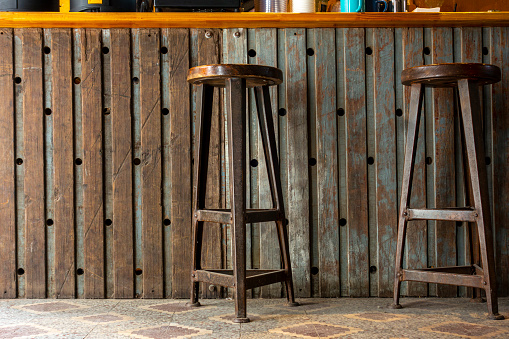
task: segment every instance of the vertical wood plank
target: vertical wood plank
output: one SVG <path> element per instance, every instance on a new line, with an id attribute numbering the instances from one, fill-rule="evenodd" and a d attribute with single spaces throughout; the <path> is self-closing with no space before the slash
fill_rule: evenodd
<path id="1" fill-rule="evenodd" d="M 338 136 L 337 127 L 336 98 L 335 29 L 313 29 L 315 45 L 314 52 L 315 84 L 315 90 L 313 94 L 315 98 L 317 151 L 317 183 L 318 205 L 318 239 L 319 273 L 319 297 L 340 297 L 339 246 L 339 208 L 338 157 L 337 140 Z"/>
<path id="2" fill-rule="evenodd" d="M 82 98 L 81 83 L 76 80 L 81 79 L 82 69 L 82 49 L 85 30 L 81 29 L 73 29 L 72 32 L 73 43 L 72 41 L 73 65 L 73 100 L 74 104 L 73 109 L 74 145 L 74 158 L 83 159 L 82 106 Z M 84 232 L 83 213 L 83 166 L 74 165 L 74 170 L 75 182 L 74 186 L 75 194 L 75 243 L 76 249 L 75 254 L 76 268 L 80 268 L 84 267 L 84 245 L 83 236 Z M 84 278 L 83 274 L 76 275 L 76 290 L 77 298 L 84 298 Z"/>
<path id="3" fill-rule="evenodd" d="M 17 294 L 19 298 L 26 298 L 26 276 L 24 275 L 25 255 L 26 232 L 25 221 L 24 169 L 21 162 L 24 158 L 23 139 L 24 141 L 23 128 L 23 98 L 24 96 L 22 78 L 23 68 L 22 56 L 23 58 L 23 48 L 22 29 L 14 29 L 14 82 L 15 84 L 14 88 L 15 98 L 14 102 L 15 108 L 15 153 L 16 163 L 15 174 L 16 190 L 15 194 L 16 200 L 16 257 L 17 273 Z"/>
<path id="4" fill-rule="evenodd" d="M 14 101 L 13 97 L 14 93 L 13 74 L 14 70 L 13 49 L 13 29 L 2 28 L 0 31 L 0 95 L 3 99 L 3 103 L 0 107 L 0 190 L 2 193 L 0 207 L 0 234 L 2 234 L 2 243 L 0 246 L 0 298 L 5 298 L 7 299 L 16 298 L 16 208 L 15 185 L 15 173 L 14 169 L 15 163 L 14 146 Z"/>
<path id="5" fill-rule="evenodd" d="M 259 184 L 259 167 L 251 165 L 251 160 L 255 160 L 259 162 L 259 156 L 258 147 L 259 143 L 258 122 L 258 117 L 256 113 L 256 107 L 254 97 L 251 90 L 247 90 L 247 95 L 246 108 L 247 112 L 246 121 L 246 177 L 246 207 L 255 209 L 259 207 L 260 200 L 258 182 Z M 260 246 L 259 239 L 260 223 L 251 223 L 246 225 L 246 269 L 251 269 L 259 267 L 259 254 Z M 256 46 L 255 29 L 247 29 L 247 49 L 251 52 L 247 63 L 256 63 L 256 57 L 257 53 Z M 247 297 L 250 298 L 255 295 L 259 295 L 260 289 L 255 287 L 254 289 L 247 291 Z"/>
<path id="6" fill-rule="evenodd" d="M 191 143 L 192 139 L 191 132 L 192 120 L 190 106 L 190 89 L 186 79 L 190 60 L 190 48 L 189 29 L 169 29 L 168 34 L 170 97 L 170 141 L 171 175 L 172 189 L 171 193 L 172 251 L 173 255 L 172 276 L 173 298 L 188 298 L 190 289 L 191 262 L 192 262 L 191 254 L 192 236 L 191 230 L 192 220 L 192 184 L 191 180 L 192 164 Z"/>
<path id="7" fill-rule="evenodd" d="M 285 72 L 287 111 L 287 146 L 288 176 L 287 199 L 289 226 L 288 224 L 290 247 L 290 254 L 294 279 L 295 293 L 296 297 L 309 297 L 311 292 L 310 275 L 310 248 L 309 225 L 310 218 L 309 197 L 307 109 L 306 51 L 306 29 L 285 29 L 285 45 L 287 65 Z"/>
<path id="8" fill-rule="evenodd" d="M 53 120 L 53 174 L 54 190 L 53 194 L 54 222 L 55 249 L 54 258 L 54 284 L 57 298 L 75 298 L 75 255 L 74 202 L 74 176 L 73 133 L 74 133 L 72 112 L 73 108 L 72 87 L 72 70 L 71 31 L 67 29 L 51 29 L 51 36 L 51 75 L 52 93 L 50 110 Z"/>
<path id="9" fill-rule="evenodd" d="M 274 123 L 278 131 L 279 160 L 281 181 L 283 198 L 286 209 L 287 219 L 288 217 L 289 210 L 288 201 L 288 156 L 287 158 L 288 150 L 288 145 L 287 141 L 288 137 L 287 120 L 288 116 L 287 111 L 286 82 L 286 69 L 287 61 L 286 57 L 287 53 L 286 46 L 286 29 L 278 29 L 277 32 L 277 62 L 278 68 L 283 71 L 283 83 L 278 86 L 277 91 L 278 95 L 277 99 L 278 107 L 277 105 L 278 116 Z"/>
<path id="10" fill-rule="evenodd" d="M 254 102 L 254 100 L 250 95 L 252 90 L 248 90 L 246 101 L 246 153 L 246 172 L 245 176 L 246 186 L 246 208 L 257 208 L 259 201 L 257 182 L 258 175 L 258 167 L 253 167 L 249 164 L 251 159 L 258 159 L 257 145 L 258 141 L 257 124 L 257 119 Z M 224 63 L 243 64 L 254 63 L 256 59 L 251 53 L 248 58 L 248 50 L 258 55 L 258 51 L 255 45 L 256 35 L 254 29 L 230 29 L 223 31 L 223 41 L 222 45 L 223 51 L 222 60 Z M 260 238 L 255 239 L 255 230 L 259 232 L 259 224 L 254 223 L 246 224 L 246 268 L 251 269 L 259 265 L 259 241 L 254 242 Z M 228 133 L 221 133 L 224 140 L 224 145 L 222 157 L 221 157 L 224 164 L 223 171 L 225 175 L 221 191 L 225 196 L 226 202 L 226 206 L 230 207 L 232 197 L 230 194 L 230 178 L 231 172 L 229 166 L 230 160 L 228 154 L 228 149 L 233 141 L 230 141 Z M 231 233 L 232 229 L 232 225 L 225 225 L 226 232 L 223 231 L 226 245 L 223 255 L 225 264 L 232 265 L 233 261 L 231 257 L 233 250 L 232 246 L 233 242 Z M 221 125 L 227 127 L 227 103 L 224 101 L 222 115 L 225 123 Z M 255 293 L 259 293 L 259 288 L 247 291 L 247 297 L 251 298 Z M 233 292 L 228 289 L 228 293 Z M 237 37 L 234 33 L 238 33 Z"/>
<path id="11" fill-rule="evenodd" d="M 111 173 L 106 174 L 112 176 L 112 209 L 113 213 L 111 226 L 113 230 L 113 292 L 111 296 L 115 298 L 134 298 L 134 276 L 133 267 L 134 263 L 133 238 L 133 222 L 132 145 L 131 133 L 132 129 L 131 110 L 131 47 L 130 30 L 124 29 L 110 29 L 110 49 L 107 57 L 110 59 L 111 75 L 111 107 L 105 107 L 105 114 L 111 115 L 111 138 L 112 142 Z"/>
<path id="12" fill-rule="evenodd" d="M 278 269 L 281 265 L 281 261 L 276 227 L 274 222 L 260 224 L 260 268 L 265 269 Z M 255 50 L 257 51 L 256 62 L 258 64 L 277 67 L 277 29 L 255 29 Z M 258 152 L 260 155 L 258 159 L 259 177 L 259 208 L 272 208 L 270 186 L 268 183 L 268 177 L 265 158 L 263 155 L 263 146 L 261 141 L 258 146 Z M 272 298 L 281 297 L 282 288 L 282 284 L 274 284 L 261 287 L 261 292 L 260 297 L 265 298 Z M 276 140 L 278 140 L 278 135 L 277 92 L 277 86 L 272 86 L 270 89 L 272 113 L 275 126 Z"/>
<path id="13" fill-rule="evenodd" d="M 163 259 L 162 208 L 162 200 L 161 127 L 160 83 L 160 61 L 159 57 L 160 41 L 160 34 L 158 29 L 139 29 L 140 76 L 139 80 L 140 84 L 140 122 L 141 144 L 141 158 L 138 163 L 141 168 L 142 222 L 142 241 L 143 269 L 141 273 L 143 277 L 143 298 L 162 298 L 164 286 L 163 281 Z"/>
<path id="14" fill-rule="evenodd" d="M 502 74 L 502 79 L 499 83 L 492 85 L 492 104 L 491 102 L 493 139 L 492 147 L 493 161 L 493 187 L 494 221 L 495 252 L 497 272 L 497 280 L 499 296 L 509 296 L 509 210 L 507 207 L 507 201 L 509 201 L 509 174 L 507 169 L 509 134 L 509 47 L 507 42 L 509 37 L 509 28 L 495 27 L 491 29 L 491 43 L 490 47 L 491 59 L 491 63 L 501 68 Z"/>
<path id="15" fill-rule="evenodd" d="M 474 63 L 482 63 L 482 28 L 464 27 L 454 29 L 455 55 L 454 54 L 455 62 Z M 457 248 L 458 265 L 468 265 L 474 262 L 471 262 L 469 227 L 472 233 L 472 244 L 474 259 L 479 258 L 479 244 L 476 223 L 469 224 L 465 223 L 457 223 Z M 458 206 L 465 206 L 468 191 L 464 184 L 467 173 L 464 173 L 464 162 L 466 161 L 463 156 L 464 153 L 461 138 L 459 119 L 459 114 L 456 118 L 456 170 L 456 198 Z M 459 287 L 460 296 L 467 296 L 466 287 Z M 486 152 L 486 156 L 489 156 L 490 152 Z"/>
<path id="16" fill-rule="evenodd" d="M 143 259 L 142 210 L 142 166 L 140 166 L 138 160 L 142 158 L 141 138 L 141 125 L 140 84 L 139 80 L 140 76 L 140 29 L 131 29 L 131 35 L 132 57 L 132 75 L 131 86 L 133 100 L 133 104 L 132 108 L 133 112 L 132 117 L 133 132 L 132 136 L 133 148 L 133 164 L 135 161 L 138 165 L 133 165 L 133 177 L 134 223 L 134 251 L 135 281 L 135 297 L 140 299 L 143 295 L 143 277 L 141 273 L 143 272 Z"/>
<path id="17" fill-rule="evenodd" d="M 318 159 L 317 130 L 317 114 L 319 114 L 316 109 L 316 97 L 312 94 L 316 92 L 316 76 L 314 47 L 316 46 L 315 39 L 315 29 L 306 29 L 306 64 L 307 68 L 306 72 L 307 84 L 308 128 L 308 170 L 309 190 L 310 194 L 309 199 L 309 228 L 310 250 L 310 271 L 311 297 L 319 296 L 320 290 L 320 279 L 319 270 L 320 262 L 319 249 L 318 204 L 318 181 L 317 177 L 318 169 L 316 164 Z"/>
<path id="18" fill-rule="evenodd" d="M 221 159 L 223 146 L 222 144 L 221 131 L 225 132 L 221 125 L 224 120 L 221 115 L 221 104 L 218 89 L 214 93 L 214 104 L 212 116 L 211 137 L 210 143 L 209 158 L 209 165 L 207 176 L 205 206 L 208 208 L 221 208 L 223 204 L 221 184 Z M 221 30 L 217 29 L 192 29 L 192 33 L 196 38 L 196 49 L 193 49 L 192 62 L 192 66 L 220 63 L 221 57 Z M 205 223 L 203 235 L 202 260 L 202 267 L 207 268 L 219 268 L 223 267 L 222 258 L 222 230 L 220 224 L 212 223 Z M 206 284 L 201 284 L 201 293 L 204 298 L 217 296 L 216 291 L 209 291 Z M 196 88 L 193 88 L 193 92 L 196 92 Z"/>
<path id="19" fill-rule="evenodd" d="M 396 249 L 397 202 L 398 201 L 396 175 L 396 135 L 394 78 L 394 29 L 386 28 L 379 28 L 374 31 L 373 43 L 374 67 L 373 72 L 374 96 L 375 142 L 376 203 L 377 247 L 378 252 L 377 256 L 378 292 L 377 297 L 390 297 L 393 292 L 394 256 Z"/>
<path id="20" fill-rule="evenodd" d="M 51 45 L 52 42 L 51 29 L 43 29 L 43 49 L 44 53 L 43 58 L 43 86 L 44 100 L 43 104 L 44 110 L 44 148 L 45 188 L 45 205 L 46 229 L 47 279 L 47 298 L 56 298 L 55 273 L 55 229 L 52 224 L 54 220 L 54 174 L 53 176 L 54 162 L 53 155 L 54 151 L 53 142 L 53 118 L 49 111 L 52 106 L 51 100 L 53 95 L 52 86 L 52 74 L 53 70 L 52 66 Z"/>
<path id="21" fill-rule="evenodd" d="M 172 103 L 171 93 L 179 89 L 170 89 L 172 76 L 170 72 L 170 54 L 168 48 L 176 44 L 169 41 L 170 29 L 161 29 L 161 108 L 162 118 L 161 122 L 162 136 L 162 202 L 163 224 L 163 246 L 164 256 L 163 260 L 164 274 L 164 298 L 170 298 L 173 293 L 173 262 L 173 248 L 171 220 L 172 212 L 172 188 L 173 186 L 171 178 L 172 168 L 171 146 L 172 142 L 171 127 L 172 125 L 170 111 Z M 189 89 L 185 81 L 179 85 L 182 90 L 189 92 Z M 183 167 L 185 167 L 186 162 L 191 162 L 190 153 L 187 159 L 182 161 Z M 187 35 L 187 46 L 184 48 L 189 56 L 189 40 Z M 187 197 L 189 207 L 191 205 L 191 196 Z M 189 121 L 188 128 L 190 136 L 191 125 L 191 121 Z M 181 103 L 185 108 L 186 102 L 190 105 L 188 100 Z M 185 186 L 185 179 L 181 182 Z M 187 57 L 187 63 L 189 63 L 189 57 Z M 185 193 L 182 197 L 186 198 Z M 185 130 L 181 131 L 185 134 Z"/>
<path id="22" fill-rule="evenodd" d="M 101 31 L 97 29 L 81 30 L 81 88 L 82 136 L 83 158 L 81 166 L 78 158 L 76 164 L 83 167 L 83 234 L 78 235 L 83 237 L 84 254 L 84 267 L 80 268 L 84 271 L 84 298 L 103 298 L 105 294 L 104 263 L 104 236 L 103 181 L 103 166 L 102 143 L 103 138 L 102 125 L 102 97 L 101 40 Z"/>
<path id="23" fill-rule="evenodd" d="M 434 169 L 435 204 L 436 208 L 452 207 L 456 206 L 455 163 L 451 160 L 455 157 L 454 140 L 455 131 L 454 126 L 454 106 L 453 93 L 451 89 L 433 89 L 434 135 L 434 157 L 433 161 Z M 456 226 L 454 222 L 437 221 L 435 235 L 436 249 L 436 267 L 456 266 Z M 432 28 L 431 48 L 432 63 L 445 63 L 453 61 L 453 51 L 452 28 Z M 438 285 L 436 294 L 440 297 L 452 297 L 457 295 L 457 287 L 453 286 Z"/>
<path id="24" fill-rule="evenodd" d="M 343 31 L 344 37 L 344 49 L 343 54 L 345 61 L 345 105 L 346 135 L 346 176 L 347 194 L 348 252 L 349 296 L 354 297 L 369 297 L 369 281 L 368 232 L 368 220 L 367 197 L 368 193 L 367 182 L 367 149 L 365 91 L 364 29 L 354 28 L 348 28 Z"/>
<path id="25" fill-rule="evenodd" d="M 240 63 L 247 64 L 248 62 L 247 52 L 248 38 L 248 29 L 238 28 L 233 29 L 227 29 L 223 30 L 222 46 L 223 50 L 222 55 L 222 63 Z M 225 179 L 223 183 L 222 192 L 225 196 L 226 208 L 230 208 L 230 202 L 231 198 L 229 192 L 229 161 L 227 153 L 229 143 L 228 134 L 227 132 L 224 137 L 225 141 L 222 160 L 224 163 L 224 167 Z M 224 263 L 226 268 L 231 268 L 232 263 L 231 252 L 231 241 L 232 243 L 230 225 L 226 225 L 226 229 L 223 235 L 225 237 L 226 247 L 227 250 L 223 254 Z M 226 122 L 226 107 L 223 107 L 223 114 Z"/>
<path id="26" fill-rule="evenodd" d="M 415 156 L 414 172 L 412 182 L 412 192 L 410 204 L 413 208 L 426 208 L 426 177 L 425 160 L 426 156 L 425 149 L 425 128 L 426 124 L 424 114 L 422 114 L 418 135 L 418 141 Z M 409 225 L 409 230 L 406 237 L 406 247 L 405 251 L 407 267 L 418 269 L 428 267 L 427 244 L 427 221 L 412 221 Z M 403 62 L 403 69 L 419 66 L 424 64 L 423 53 L 423 32 L 422 28 L 402 28 Z M 415 282 L 408 282 L 407 296 L 427 296 L 427 284 Z M 410 88 L 405 86 L 404 92 L 403 109 L 403 116 L 406 123 L 408 120 L 408 115 L 410 104 Z M 404 131 L 406 137 L 407 130 L 407 126 L 405 122 Z M 400 81 L 400 76 L 399 74 L 396 81 Z"/>
<path id="27" fill-rule="evenodd" d="M 368 214 L 368 247 L 367 249 L 369 261 L 369 295 L 374 296 L 378 294 L 378 265 L 378 244 L 377 213 L 378 209 L 376 196 L 377 192 L 377 183 L 376 185 L 377 176 L 375 163 L 376 159 L 376 142 L 375 91 L 371 90 L 366 90 L 365 96 L 366 106 L 366 115 L 367 159 L 367 181 L 368 195 L 366 199 Z M 375 41 L 373 41 L 378 28 L 365 28 L 365 44 L 366 48 L 365 57 L 365 68 L 366 72 L 365 79 L 365 89 L 373 89 L 375 85 L 374 63 L 374 55 Z"/>
<path id="28" fill-rule="evenodd" d="M 247 53 L 248 49 L 248 36 L 253 40 L 252 30 L 239 28 L 223 30 L 223 44 L 222 63 L 233 63 L 248 64 L 248 59 Z M 224 179 L 222 183 L 221 193 L 224 195 L 225 207 L 230 209 L 230 191 L 229 187 L 230 179 L 229 177 L 230 173 L 229 168 L 228 149 L 230 141 L 228 138 L 228 133 L 224 133 L 224 146 L 222 156 Z M 232 265 L 232 244 L 231 225 L 227 224 L 223 226 L 223 267 L 231 269 Z M 251 255 L 250 248 L 246 247 L 247 266 L 251 264 Z M 246 239 L 247 246 L 251 245 L 250 236 L 251 227 L 248 227 Z M 226 129 L 226 104 L 224 104 L 223 111 L 223 118 L 225 122 L 223 125 Z M 249 192 L 246 192 L 246 205 L 250 200 Z M 228 295 L 232 297 L 232 290 L 228 288 Z M 247 185 L 245 189 L 250 190 L 250 185 Z M 248 296 L 252 292 L 248 291 Z"/>
<path id="29" fill-rule="evenodd" d="M 429 209 L 435 206 L 435 173 L 433 164 L 435 156 L 434 153 L 434 118 L 433 89 L 429 87 L 424 87 L 423 109 L 423 113 L 425 128 L 425 155 L 426 195 L 426 205 Z M 432 220 L 427 220 L 427 263 L 426 267 L 436 267 L 436 241 L 435 237 L 436 225 L 436 221 Z M 433 64 L 433 57 L 431 51 L 433 35 L 433 28 L 423 28 L 423 52 L 424 64 Z M 437 284 L 428 284 L 428 296 L 437 296 Z"/>
<path id="30" fill-rule="evenodd" d="M 112 105 L 112 68 L 110 55 L 111 43 L 111 29 L 101 29 L 102 71 L 102 105 L 101 109 L 102 115 L 103 145 L 103 195 L 104 203 L 103 207 L 104 227 L 104 256 L 105 260 L 104 264 L 105 276 L 105 298 L 111 298 L 115 292 L 114 270 L 113 254 L 114 250 L 113 239 L 113 196 L 113 171 L 112 160 L 113 156 L 112 127 L 111 109 Z"/>
<path id="31" fill-rule="evenodd" d="M 23 69 L 21 77 L 23 96 L 23 141 L 24 157 L 23 161 L 24 179 L 25 223 L 25 260 L 26 298 L 46 298 L 46 292 L 45 210 L 44 179 L 44 161 L 43 88 L 42 49 L 42 29 L 23 29 L 21 34 L 22 44 L 22 65 Z"/>
<path id="32" fill-rule="evenodd" d="M 484 121 L 483 120 L 484 126 L 485 149 L 486 155 L 486 166 L 488 181 L 488 185 L 491 213 L 492 229 L 495 233 L 496 228 L 494 208 L 493 191 L 494 166 L 493 165 L 493 125 L 492 96 L 493 92 L 491 84 L 488 86 L 484 86 L 482 92 L 482 106 Z M 481 30 L 481 43 L 482 63 L 491 64 L 492 62 L 493 51 L 491 49 L 493 27 L 483 27 Z M 507 289 L 504 289 L 504 294 L 507 295 Z M 497 234 L 493 233 L 495 239 L 497 238 Z M 497 289 L 501 291 L 499 284 Z M 493 243 L 496 244 L 496 239 Z"/>
<path id="33" fill-rule="evenodd" d="M 345 73 L 346 69 L 344 56 L 345 42 L 345 38 L 344 29 L 336 29 L 336 65 L 337 93 L 336 97 L 337 103 L 338 127 L 338 152 L 339 192 L 339 246 L 338 246 L 340 262 L 340 280 L 341 296 L 349 296 L 348 271 L 348 231 L 347 222 L 348 212 L 347 195 L 346 156 L 347 152 L 346 133 L 345 104 L 346 106 L 345 81 L 346 80 Z"/>

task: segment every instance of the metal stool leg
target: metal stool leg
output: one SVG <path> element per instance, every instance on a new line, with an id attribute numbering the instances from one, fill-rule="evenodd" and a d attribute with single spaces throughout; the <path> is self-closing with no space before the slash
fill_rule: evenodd
<path id="1" fill-rule="evenodd" d="M 282 187 L 280 179 L 280 173 L 274 125 L 272 115 L 272 110 L 270 100 L 269 86 L 262 87 L 255 87 L 255 94 L 263 146 L 266 160 L 269 181 L 273 203 L 273 206 L 280 212 L 280 216 L 276 223 L 281 256 L 283 267 L 287 273 L 285 284 L 289 306 L 297 306 L 300 304 L 295 301 L 294 294 L 292 273 L 290 259 L 288 237 L 285 222 L 286 222 L 282 191 Z"/>
<path id="2" fill-rule="evenodd" d="M 246 225 L 245 221 L 246 207 L 245 189 L 246 183 L 245 179 L 246 167 L 245 161 L 246 143 L 245 131 L 246 129 L 246 83 L 244 79 L 236 78 L 232 78 L 226 81 L 226 105 L 228 120 L 228 134 L 229 140 L 235 140 L 235 145 L 230 141 L 228 148 L 230 163 L 230 176 L 231 180 L 230 185 L 233 237 L 233 257 L 234 291 L 236 307 L 236 317 L 233 322 L 241 323 L 250 322 L 246 315 Z"/>
<path id="3" fill-rule="evenodd" d="M 187 306 L 194 307 L 200 306 L 199 300 L 199 283 L 195 278 L 195 271 L 201 269 L 201 255 L 203 228 L 203 222 L 197 220 L 197 211 L 204 208 L 206 189 L 207 174 L 210 139 L 210 132 L 213 98 L 213 87 L 208 85 L 202 85 L 198 87 L 198 107 L 200 107 L 197 124 L 197 146 L 195 164 L 195 176 L 194 180 L 195 184 L 193 195 L 194 195 L 193 228 L 193 236 L 192 255 L 193 261 L 191 281 L 191 299 Z"/>
<path id="4" fill-rule="evenodd" d="M 458 82 L 462 116 L 465 135 L 473 135 L 473 138 L 466 138 L 465 145 L 467 150 L 472 192 L 477 219 L 476 221 L 477 225 L 480 247 L 482 266 L 483 283 L 487 299 L 489 317 L 498 320 L 505 318 L 498 313 L 498 308 L 492 234 L 491 231 L 491 224 L 487 178 L 484 149 L 480 102 L 478 86 L 475 82 L 464 79 Z"/>
<path id="5" fill-rule="evenodd" d="M 413 169 L 415 158 L 415 153 L 417 145 L 417 139 L 421 114 L 422 101 L 423 97 L 423 84 L 413 84 L 411 88 L 411 97 L 409 113 L 408 131 L 406 143 L 402 189 L 400 204 L 398 227 L 398 234 L 395 270 L 394 287 L 394 297 L 393 308 L 401 308 L 399 300 L 403 259 L 403 254 L 406 231 L 407 223 L 407 211 L 410 201 Z"/>

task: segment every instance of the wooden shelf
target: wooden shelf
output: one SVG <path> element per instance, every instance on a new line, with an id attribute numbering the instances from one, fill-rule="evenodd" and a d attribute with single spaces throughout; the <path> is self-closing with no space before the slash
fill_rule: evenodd
<path id="1" fill-rule="evenodd" d="M 277 28 L 314 28 L 329 27 L 333 28 L 352 27 L 464 27 L 480 27 L 509 26 L 509 12 L 431 13 L 317 13 L 309 14 L 287 13 L 147 13 L 48 13 L 5 12 L 0 14 L 0 27 L 15 28 L 29 27 L 50 28 L 62 27 L 75 28 L 180 28 L 233 28 L 237 27 L 254 28 L 272 27 Z"/>

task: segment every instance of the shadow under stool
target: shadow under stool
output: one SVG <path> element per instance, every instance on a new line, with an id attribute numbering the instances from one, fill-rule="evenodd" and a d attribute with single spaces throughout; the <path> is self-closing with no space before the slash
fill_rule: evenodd
<path id="1" fill-rule="evenodd" d="M 414 281 L 472 287 L 485 290 L 487 302 L 489 319 L 505 319 L 498 312 L 498 306 L 492 232 L 490 214 L 490 206 L 485 159 L 483 131 L 483 123 L 479 91 L 480 86 L 498 82 L 501 78 L 500 69 L 496 66 L 484 64 L 455 63 L 420 66 L 406 69 L 402 73 L 401 78 L 404 85 L 411 86 L 411 94 L 402 186 L 399 214 L 393 308 L 402 308 L 399 302 L 400 286 L 402 281 Z M 468 192 L 468 206 L 463 208 L 432 208 L 419 209 L 410 207 L 411 188 L 418 134 L 424 90 L 426 86 L 438 88 L 458 88 L 459 106 L 465 171 L 468 179 L 466 185 Z M 472 261 L 472 265 L 421 269 L 403 269 L 403 253 L 407 227 L 407 223 L 413 220 L 435 220 L 469 222 L 476 225 L 479 239 L 481 267 Z"/>
<path id="2" fill-rule="evenodd" d="M 199 282 L 203 282 L 232 288 L 235 301 L 235 322 L 241 323 L 249 322 L 246 312 L 246 290 L 274 283 L 285 282 L 288 302 L 290 306 L 298 306 L 294 299 L 292 275 L 289 251 L 289 242 L 285 222 L 285 217 L 277 151 L 269 90 L 269 86 L 282 84 L 282 72 L 277 68 L 259 65 L 220 64 L 199 66 L 189 69 L 188 82 L 198 86 L 197 105 L 199 112 L 196 124 L 196 152 L 194 181 L 193 236 L 192 254 L 193 258 L 191 284 L 191 301 L 188 306 L 198 306 Z M 208 209 L 205 205 L 205 199 L 214 87 L 225 88 L 225 96 L 228 140 L 228 151 L 231 209 Z M 271 194 L 272 209 L 246 209 L 246 96 L 247 88 L 254 88 L 256 104 Z M 283 269 L 268 270 L 262 269 L 246 270 L 246 224 L 275 221 L 276 225 Z M 232 225 L 232 253 L 233 270 L 223 269 L 202 269 L 201 262 L 202 238 L 204 222 L 208 222 Z"/>

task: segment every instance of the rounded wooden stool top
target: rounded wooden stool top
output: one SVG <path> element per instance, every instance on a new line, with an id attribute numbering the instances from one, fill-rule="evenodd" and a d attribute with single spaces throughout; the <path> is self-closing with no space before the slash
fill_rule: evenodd
<path id="1" fill-rule="evenodd" d="M 499 67 L 493 65 L 477 63 L 446 63 L 442 64 L 438 64 L 419 66 L 406 69 L 402 71 L 401 80 L 404 85 L 409 85 L 417 83 L 421 83 L 428 86 L 435 87 L 453 87 L 457 86 L 457 81 L 463 79 L 468 79 L 476 81 L 480 85 L 492 84 L 500 81 L 501 77 L 501 72 Z"/>
<path id="2" fill-rule="evenodd" d="M 246 79 L 246 87 L 255 87 L 267 85 L 277 85 L 282 83 L 282 71 L 277 68 L 268 66 L 244 64 L 215 64 L 213 65 L 204 65 L 191 68 L 188 73 L 187 81 L 192 84 L 206 84 L 218 87 L 224 87 L 228 78 L 241 78 Z"/>

